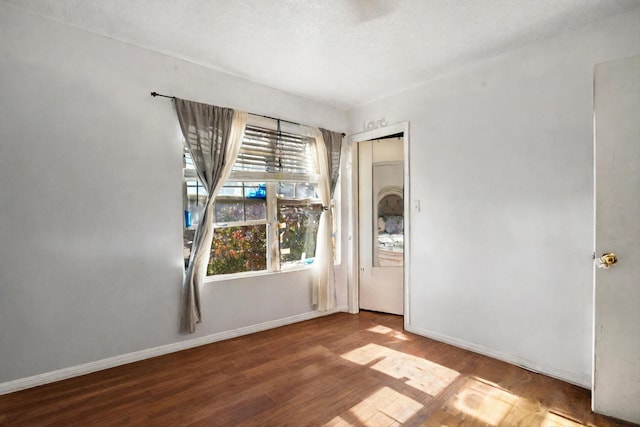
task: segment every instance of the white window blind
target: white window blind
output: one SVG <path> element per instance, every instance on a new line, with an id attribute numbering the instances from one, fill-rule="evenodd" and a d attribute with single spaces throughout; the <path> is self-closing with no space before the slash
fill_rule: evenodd
<path id="1" fill-rule="evenodd" d="M 316 176 L 315 163 L 315 155 L 313 147 L 313 138 L 255 126 L 247 125 L 241 148 L 233 168 L 233 172 L 259 172 L 276 175 L 280 178 L 298 176 L 307 180 L 312 176 Z"/>

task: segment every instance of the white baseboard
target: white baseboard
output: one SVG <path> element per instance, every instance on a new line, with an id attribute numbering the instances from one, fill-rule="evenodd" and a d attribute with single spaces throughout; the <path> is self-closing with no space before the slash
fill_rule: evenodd
<path id="1" fill-rule="evenodd" d="M 580 376 L 570 372 L 542 366 L 532 361 L 500 352 L 489 348 L 435 332 L 410 325 L 405 325 L 405 329 L 409 332 L 413 333 L 441 342 L 478 353 L 486 356 L 512 364 L 533 372 L 538 373 L 564 381 L 587 389 L 591 389 L 591 378 Z"/>
<path id="2" fill-rule="evenodd" d="M 96 361 L 57 370 L 6 382 L 0 384 L 0 395 L 6 394 L 33 387 L 106 369 L 142 360 L 191 348 L 262 331 L 340 312 L 348 311 L 346 306 L 323 312 L 309 312 L 223 332 L 138 351 Z"/>

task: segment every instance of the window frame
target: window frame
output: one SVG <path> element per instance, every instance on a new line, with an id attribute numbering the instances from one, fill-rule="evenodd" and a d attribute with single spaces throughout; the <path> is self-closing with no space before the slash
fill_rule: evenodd
<path id="1" fill-rule="evenodd" d="M 290 262 L 282 263 L 279 242 L 278 214 L 279 202 L 286 201 L 286 204 L 315 205 L 322 205 L 319 197 L 298 199 L 278 197 L 277 192 L 277 186 L 279 182 L 294 183 L 312 183 L 317 187 L 322 175 L 316 170 L 312 173 L 304 174 L 300 173 L 233 170 L 225 182 L 266 183 L 266 219 L 257 220 L 226 222 L 217 222 L 215 217 L 213 224 L 214 231 L 218 228 L 259 225 L 266 224 L 267 241 L 266 246 L 266 270 L 246 271 L 232 273 L 208 275 L 204 276 L 204 282 L 211 282 L 239 278 L 272 274 L 302 270 L 312 269 L 313 263 L 305 264 Z M 272 131 L 277 130 L 277 121 L 249 114 L 247 124 L 249 126 L 261 127 Z M 281 122 L 281 131 L 300 135 L 300 125 L 293 125 L 286 122 Z M 317 169 L 317 162 L 314 160 L 314 169 Z"/>
<path id="2" fill-rule="evenodd" d="M 214 233 L 216 229 L 245 226 L 260 225 L 266 225 L 267 242 L 266 243 L 266 269 L 253 271 L 245 271 L 233 273 L 206 275 L 204 279 L 206 281 L 228 280 L 238 277 L 244 277 L 308 269 L 312 267 L 313 263 L 306 264 L 293 261 L 283 263 L 281 260 L 282 255 L 280 250 L 279 239 L 279 221 L 278 214 L 280 205 L 283 204 L 288 206 L 293 205 L 307 206 L 322 205 L 319 198 L 290 198 L 278 197 L 277 192 L 277 186 L 279 182 L 292 182 L 290 181 L 280 181 L 272 180 L 266 183 L 266 208 L 267 212 L 266 219 L 241 221 L 225 222 L 213 222 Z M 238 181 L 234 178 L 230 177 L 227 181 Z M 296 181 L 300 183 L 308 183 L 308 181 Z M 253 182 L 245 179 L 243 182 Z M 261 179 L 254 182 L 263 182 Z"/>

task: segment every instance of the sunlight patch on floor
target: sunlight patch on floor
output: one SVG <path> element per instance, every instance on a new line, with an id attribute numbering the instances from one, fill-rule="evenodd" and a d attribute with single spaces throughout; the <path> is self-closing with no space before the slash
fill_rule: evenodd
<path id="1" fill-rule="evenodd" d="M 371 332 L 382 334 L 388 334 L 391 332 L 393 332 L 393 329 L 381 325 L 377 325 L 368 329 L 367 330 Z"/>
<path id="2" fill-rule="evenodd" d="M 377 344 L 371 343 L 344 354 L 340 357 L 363 366 L 378 360 L 371 368 L 397 379 L 407 378 L 406 384 L 432 396 L 436 396 L 459 376 L 458 372 L 433 362 L 411 355 L 406 354 Z"/>
<path id="3" fill-rule="evenodd" d="M 361 402 L 349 409 L 346 413 L 336 417 L 324 426 L 336 427 L 357 426 L 375 427 L 373 426 L 389 426 L 400 425 L 408 420 L 421 409 L 423 405 L 408 397 L 388 387 L 384 387 L 379 390 Z"/>
<path id="4" fill-rule="evenodd" d="M 367 329 L 368 331 L 384 335 L 388 335 L 398 339 L 405 340 L 405 341 L 409 339 L 405 334 L 399 331 L 386 327 L 382 325 L 377 325 L 377 326 Z"/>
<path id="5" fill-rule="evenodd" d="M 544 419 L 540 425 L 540 427 L 583 427 L 583 424 L 576 422 L 556 414 L 551 412 L 550 412 L 546 414 Z"/>
<path id="6" fill-rule="evenodd" d="M 453 412 L 454 414 L 459 413 L 470 415 L 474 418 L 491 425 L 498 426 L 511 410 L 519 402 L 519 397 L 493 384 L 475 379 L 469 379 L 450 400 L 447 405 L 449 411 Z"/>

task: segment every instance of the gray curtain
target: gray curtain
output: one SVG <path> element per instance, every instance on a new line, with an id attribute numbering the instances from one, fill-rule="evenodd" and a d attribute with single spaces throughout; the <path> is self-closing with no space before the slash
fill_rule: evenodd
<path id="1" fill-rule="evenodd" d="M 219 107 L 176 98 L 175 103 L 179 123 L 198 176 L 208 193 L 204 211 L 199 225 L 196 230 L 191 251 L 189 262 L 184 280 L 185 302 L 183 314 L 183 329 L 191 333 L 195 332 L 195 325 L 201 322 L 201 312 L 199 288 L 203 277 L 202 269 L 207 267 L 202 262 L 208 262 L 209 248 L 206 243 L 211 241 L 212 229 L 213 201 L 215 197 L 214 190 L 217 188 L 227 162 L 235 159 L 225 159 L 234 115 L 233 109 Z"/>
<path id="2" fill-rule="evenodd" d="M 341 133 L 335 132 L 320 128 L 323 137 L 327 152 L 328 170 L 330 178 L 330 193 L 332 199 L 333 197 L 337 181 L 339 177 L 339 173 L 343 136 Z"/>

